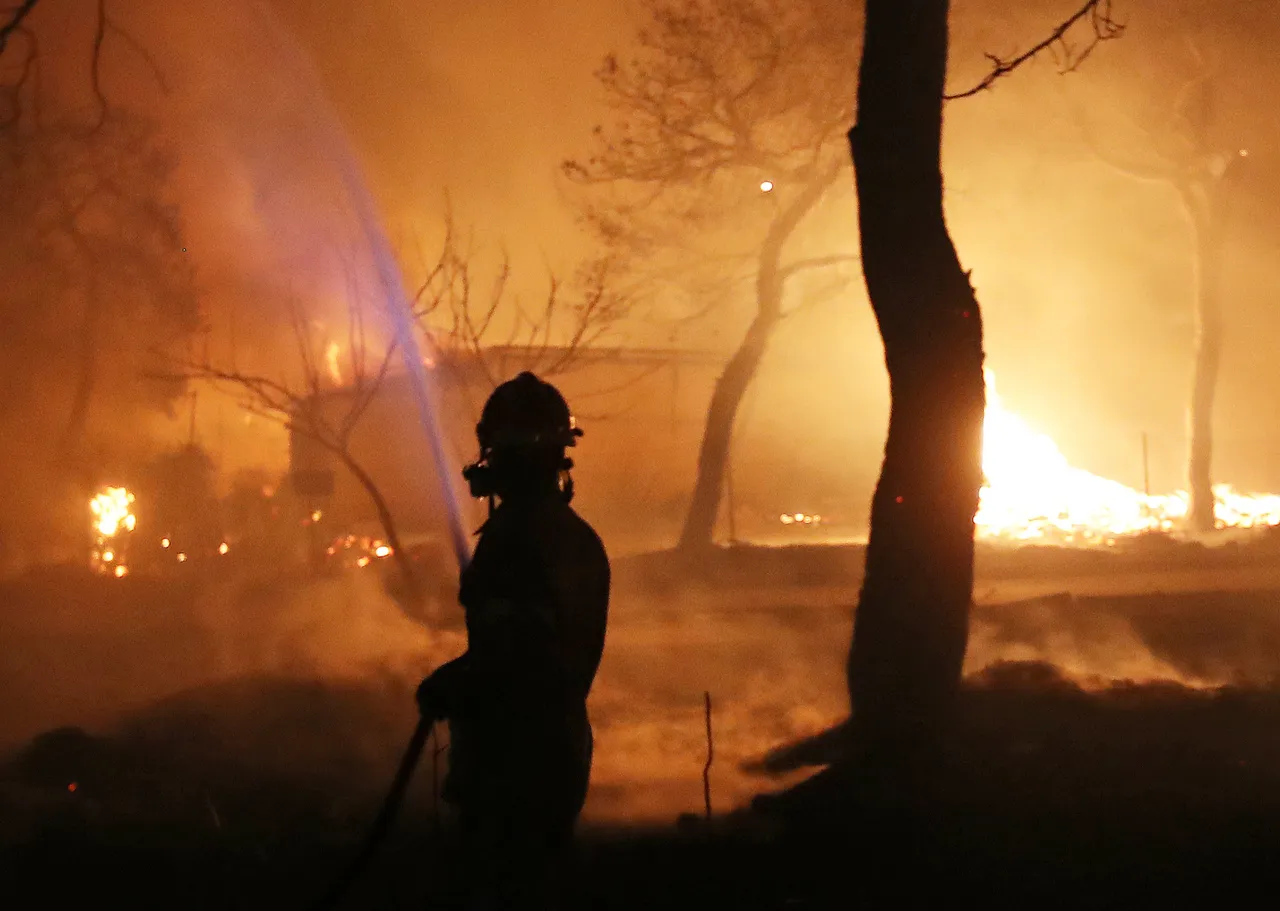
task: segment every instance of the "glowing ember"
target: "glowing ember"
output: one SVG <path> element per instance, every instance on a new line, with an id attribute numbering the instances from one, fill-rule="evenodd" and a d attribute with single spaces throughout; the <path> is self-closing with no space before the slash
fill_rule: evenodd
<path id="1" fill-rule="evenodd" d="M 793 514 L 784 514 L 780 516 L 781 523 L 785 525 L 817 525 L 822 523 L 822 516 L 814 514 L 809 514 L 798 512 Z"/>
<path id="2" fill-rule="evenodd" d="M 94 523 L 97 533 L 105 538 L 112 538 L 123 528 L 128 531 L 132 531 L 137 521 L 130 509 L 136 498 L 127 489 L 120 487 L 107 487 L 90 501 L 90 510 L 94 518 Z"/>
<path id="3" fill-rule="evenodd" d="M 161 547 L 166 549 L 170 547 L 171 541 L 167 536 L 161 540 Z"/>
<path id="4" fill-rule="evenodd" d="M 222 542 L 219 546 L 218 551 L 220 555 L 226 555 L 229 551 L 229 546 L 226 542 Z"/>
<path id="5" fill-rule="evenodd" d="M 113 575 L 117 578 L 123 577 L 129 570 L 124 555 L 129 537 L 136 527 L 136 517 L 132 511 L 132 505 L 135 501 L 135 496 L 124 487 L 106 487 L 94 496 L 89 503 L 94 539 L 94 548 L 91 559 L 92 566 L 101 573 Z"/>
<path id="6" fill-rule="evenodd" d="M 1112 544 L 1115 537 L 1150 531 L 1179 531 L 1187 514 L 1189 497 L 1183 490 L 1169 495 L 1147 496 L 1116 481 L 1106 479 L 1070 465 L 1050 438 L 1033 430 L 1017 416 L 1005 410 L 996 389 L 994 373 L 986 371 L 987 401 L 984 424 L 983 467 L 986 480 L 975 521 L 978 536 L 1018 541 L 1054 540 L 1069 543 Z M 1216 485 L 1215 515 L 1219 526 L 1245 528 L 1280 525 L 1280 496 L 1245 496 L 1224 485 Z"/>
<path id="7" fill-rule="evenodd" d="M 392 552 L 392 549 L 386 545 L 380 545 L 375 548 L 374 553 L 375 556 L 380 558 L 389 556 Z"/>
<path id="8" fill-rule="evenodd" d="M 338 343 L 334 342 L 330 342 L 327 346 L 325 352 L 325 360 L 329 377 L 335 386 L 342 386 L 342 378 L 339 360 L 341 349 Z"/>

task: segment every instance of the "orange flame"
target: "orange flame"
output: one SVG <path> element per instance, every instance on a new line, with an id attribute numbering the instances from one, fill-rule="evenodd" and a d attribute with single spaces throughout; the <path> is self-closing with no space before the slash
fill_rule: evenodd
<path id="1" fill-rule="evenodd" d="M 1021 418 L 1005 410 L 996 389 L 994 373 L 986 371 L 987 395 L 982 460 L 986 481 L 975 520 L 978 537 L 1019 541 L 1055 540 L 1067 543 L 1112 544 L 1116 537 L 1151 531 L 1179 532 L 1184 528 L 1190 499 L 1186 491 L 1148 496 L 1122 484 L 1072 466 L 1050 438 L 1031 429 Z M 1226 485 L 1216 485 L 1215 514 L 1219 527 L 1248 528 L 1280 525 L 1280 495 L 1247 496 Z"/>

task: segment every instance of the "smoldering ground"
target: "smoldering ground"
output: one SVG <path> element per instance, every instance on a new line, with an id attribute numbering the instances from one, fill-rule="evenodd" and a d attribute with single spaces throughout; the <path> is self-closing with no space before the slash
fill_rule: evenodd
<path id="1" fill-rule="evenodd" d="M 404 616 L 372 570 L 324 578 L 299 573 L 166 583 L 61 573 L 7 580 L 0 592 L 0 630 L 9 646 L 0 667 L 3 761 L 0 765 L 0 887 L 38 891 L 51 907 L 114 896 L 158 907 L 274 907 L 306 901 L 358 849 L 416 720 L 412 689 L 423 674 L 465 647 L 459 629 L 430 630 Z M 1201 566 L 1184 556 L 1151 574 L 1065 573 L 979 578 L 966 685 L 938 799 L 967 806 L 965 836 L 940 853 L 976 882 L 998 873 L 1012 831 L 1022 858 L 1038 843 L 1058 873 L 1123 855 L 1129 867 L 1195 848 L 1191 829 L 1142 821 L 1171 807 L 1251 815 L 1280 799 L 1280 587 L 1269 559 Z M 736 907 L 775 907 L 818 886 L 773 875 L 793 862 L 736 834 L 725 845 L 670 834 L 679 815 L 702 813 L 706 741 L 702 693 L 711 692 L 715 760 L 710 771 L 712 809 L 720 820 L 762 793 L 782 793 L 838 754 L 820 739 L 805 762 L 779 762 L 777 775 L 748 768 L 778 748 L 827 731 L 847 714 L 843 667 L 855 592 L 847 575 L 826 577 L 794 553 L 735 573 L 710 572 L 711 583 L 655 578 L 645 561 L 618 560 L 608 644 L 590 705 L 597 739 L 592 789 L 584 819 L 588 887 L 608 897 L 582 907 L 650 908 L 674 896 L 743 897 Z M 402 818 L 352 907 L 419 907 L 436 886 L 438 783 L 447 766 L 447 731 L 425 751 Z M 1117 843 L 1116 819 L 1137 832 L 1142 851 Z M 791 865 L 817 874 L 821 848 Z M 974 825 L 991 827 L 991 839 L 972 836 Z M 1080 836 L 1089 813 L 1104 821 Z M 1222 852 L 1239 843 L 1213 835 Z M 1039 812 L 1030 830 L 1015 820 Z"/>
<path id="2" fill-rule="evenodd" d="M 83 799 L 118 787 L 141 805 L 164 804 L 152 787 L 207 815 L 204 800 L 212 790 L 230 793 L 248 782 L 281 782 L 308 795 L 297 805 L 356 818 L 371 811 L 415 722 L 412 689 L 425 673 L 466 647 L 459 628 L 431 630 L 405 617 L 371 570 L 330 577 L 224 578 L 202 584 L 32 577 L 6 582 L 0 623 L 8 647 L 0 667 L 7 698 L 0 712 L 0 735 L 12 758 L 65 747 L 74 758 L 50 764 L 32 784 L 61 791 L 80 778 Z M 608 645 L 591 702 L 597 745 L 587 820 L 598 823 L 668 823 L 684 812 L 701 810 L 706 741 L 703 692 L 711 693 L 715 759 L 711 774 L 713 810 L 726 812 L 795 779 L 768 780 L 743 768 L 777 746 L 821 732 L 847 715 L 843 670 L 856 591 L 846 585 L 799 585 L 771 574 L 714 589 L 691 585 L 673 589 L 643 583 L 623 563 L 613 599 Z M 1040 595 L 996 604 L 989 599 L 1016 590 L 1008 583 L 992 583 L 975 611 L 967 671 L 982 686 L 1038 678 L 990 677 L 991 667 L 1036 666 L 1082 693 L 1102 693 L 1119 684 L 1181 692 L 1192 703 L 1228 686 L 1267 690 L 1280 672 L 1280 586 L 1263 586 L 1256 567 L 1201 569 L 1198 578 L 1159 577 L 1146 591 L 1102 594 L 1105 578 L 1075 581 L 1079 597 L 1040 579 Z M 67 726 L 83 728 L 105 753 L 70 738 L 39 741 L 39 735 Z M 144 768 L 156 766 L 147 784 L 113 782 L 120 768 Z M 430 786 L 422 782 L 417 800 L 429 800 Z"/>

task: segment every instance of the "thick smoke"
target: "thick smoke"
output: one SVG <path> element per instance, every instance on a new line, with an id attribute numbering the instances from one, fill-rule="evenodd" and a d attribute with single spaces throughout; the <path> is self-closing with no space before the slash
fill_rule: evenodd
<path id="1" fill-rule="evenodd" d="M 461 631 L 430 631 L 404 618 L 373 571 L 330 580 L 228 580 L 182 600 L 130 588 L 130 597 L 87 597 L 56 603 L 12 596 L 3 622 L 9 647 L 3 683 L 10 695 L 0 729 L 9 748 L 52 726 L 74 725 L 140 742 L 168 756 L 194 729 L 210 752 L 201 763 L 217 765 L 219 755 L 252 774 L 315 782 L 320 805 L 370 806 L 413 725 L 412 689 L 425 672 L 464 649 Z M 712 772 L 714 807 L 725 811 L 781 784 L 741 769 L 781 744 L 818 733 L 847 715 L 843 670 L 854 592 L 845 588 L 769 589 L 770 579 L 722 593 L 682 591 L 659 597 L 625 581 L 615 592 L 606 656 L 590 703 L 598 740 L 588 818 L 594 821 L 669 821 L 702 805 L 701 774 L 706 752 L 702 693 L 711 692 L 716 759 Z M 1002 662 L 1044 662 L 1085 688 L 1100 689 L 1117 682 L 1163 681 L 1200 688 L 1236 683 L 1268 684 L 1280 671 L 1280 627 L 1274 621 L 1275 598 L 1256 594 L 1161 595 L 1149 593 L 1107 598 L 1047 597 L 1014 605 L 983 605 L 976 612 L 967 669 L 974 674 Z"/>

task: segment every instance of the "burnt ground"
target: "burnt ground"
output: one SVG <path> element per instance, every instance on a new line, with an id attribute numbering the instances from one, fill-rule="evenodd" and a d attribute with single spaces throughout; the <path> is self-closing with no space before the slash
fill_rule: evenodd
<path id="1" fill-rule="evenodd" d="M 720 813 L 709 827 L 675 818 L 701 804 L 699 717 L 671 714 L 662 702 L 625 706 L 641 688 L 697 695 L 705 679 L 688 673 L 690 664 L 714 665 L 723 744 L 713 771 L 717 809 L 780 786 L 768 777 L 731 776 L 753 749 L 815 725 L 767 726 L 782 705 L 828 700 L 815 717 L 832 717 L 851 592 L 826 592 L 837 574 L 813 569 L 830 553 L 784 564 L 768 585 L 738 569 L 719 583 L 752 578 L 724 600 L 660 598 L 620 605 L 612 663 L 604 669 L 597 795 L 653 790 L 682 775 L 676 798 L 645 814 L 620 797 L 584 824 L 573 908 L 810 908 L 913 905 L 917 899 L 976 899 L 986 904 L 1189 905 L 1276 886 L 1280 837 L 1280 646 L 1280 602 L 1271 561 L 1199 553 L 1198 578 L 1168 585 L 1190 562 L 1131 558 L 1115 575 L 1060 555 L 1036 555 L 1067 564 L 1028 573 L 987 573 L 987 583 L 1064 593 L 1023 603 L 981 606 L 975 615 L 975 649 L 986 656 L 971 669 L 951 739 L 904 802 L 886 802 L 882 786 L 819 740 L 810 759 L 837 765 L 752 812 Z M 303 908 L 358 847 L 412 724 L 411 679 L 391 671 L 337 675 L 332 654 L 321 660 L 297 644 L 266 673 L 243 661 L 212 675 L 210 654 L 262 644 L 252 625 L 211 651 L 206 628 L 185 621 L 174 591 L 163 586 L 67 591 L 56 606 L 34 603 L 31 581 L 1 591 L 3 716 L 14 737 L 0 770 L 0 896 L 31 896 L 12 907 Z M 430 908 L 450 865 L 435 822 L 431 767 L 424 762 L 402 820 L 347 906 L 355 908 Z M 659 716 L 684 765 L 671 771 L 669 750 L 610 754 L 610 741 L 632 739 L 637 722 Z M 798 663 L 805 674 L 762 703 L 756 685 L 738 687 L 728 669 L 755 664 L 774 677 Z M 1130 682 L 1093 675 L 1109 666 L 1155 668 Z M 705 613 L 705 622 L 666 626 L 662 615 Z M 308 631 L 327 644 L 349 621 Z M 272 600 L 258 591 L 254 611 Z M 1096 594 L 1107 583 L 1123 595 Z"/>
<path id="2" fill-rule="evenodd" d="M 1121 895 L 1178 906 L 1195 896 L 1276 885 L 1280 824 L 1280 690 L 1193 691 L 1167 684 L 1121 686 L 1087 693 L 1043 664 L 1010 664 L 993 668 L 968 682 L 955 735 L 914 805 L 887 805 L 837 769 L 793 790 L 765 815 L 740 813 L 702 825 L 585 830 L 575 908 L 846 908 L 851 894 L 876 906 L 899 905 L 906 897 L 971 895 L 998 905 L 1031 898 L 1053 905 L 1074 898 L 1098 907 L 1118 904 Z M 381 762 L 348 750 L 345 763 L 280 774 L 271 768 L 270 741 L 282 727 L 312 727 L 298 716 L 323 711 L 332 735 L 350 744 L 382 698 L 373 693 L 261 681 L 220 695 L 224 704 L 248 697 L 250 689 L 277 688 L 275 705 L 297 703 L 257 722 L 264 740 L 250 754 L 222 751 L 215 719 L 187 711 L 163 721 L 163 712 L 108 740 L 67 731 L 44 735 L 18 753 L 6 769 L 0 847 L 0 891 L 34 897 L 25 907 L 68 908 L 90 903 L 145 908 L 300 908 L 355 851 L 387 771 Z M 409 812 L 351 899 L 350 908 L 423 908 L 448 868 L 435 836 L 429 793 L 419 787 Z"/>

